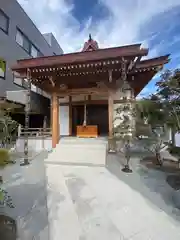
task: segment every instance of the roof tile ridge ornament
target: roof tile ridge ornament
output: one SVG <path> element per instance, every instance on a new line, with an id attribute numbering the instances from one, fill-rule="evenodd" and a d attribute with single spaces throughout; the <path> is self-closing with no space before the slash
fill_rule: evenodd
<path id="1" fill-rule="evenodd" d="M 84 43 L 84 48 L 83 46 L 82 52 L 87 51 L 93 51 L 99 49 L 99 47 L 97 41 L 93 40 L 91 34 L 89 34 L 89 38 L 87 42 Z"/>

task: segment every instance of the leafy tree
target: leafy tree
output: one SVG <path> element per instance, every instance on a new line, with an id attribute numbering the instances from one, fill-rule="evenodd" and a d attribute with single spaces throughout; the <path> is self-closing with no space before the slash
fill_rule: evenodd
<path id="1" fill-rule="evenodd" d="M 175 71 L 166 70 L 161 76 L 161 80 L 157 82 L 158 89 L 157 96 L 159 98 L 159 102 L 161 103 L 164 114 L 164 120 L 169 127 L 171 127 L 172 131 L 172 141 L 174 146 L 174 134 L 178 131 L 179 133 L 180 129 L 180 69 L 176 69 Z"/>
<path id="2" fill-rule="evenodd" d="M 139 114 L 138 119 L 143 119 L 144 121 L 144 123 L 150 124 L 154 129 L 156 126 L 163 125 L 165 116 L 165 112 L 163 110 L 163 106 L 158 96 L 154 95 L 152 95 L 147 98 L 142 99 L 137 101 L 136 104 L 136 110 Z"/>
<path id="3" fill-rule="evenodd" d="M 136 136 L 139 141 L 141 141 L 141 146 L 143 146 L 145 150 L 146 150 L 152 154 L 152 155 L 155 159 L 157 165 L 161 165 L 163 164 L 163 160 L 160 153 L 163 148 L 168 144 L 165 138 L 165 131 L 161 131 L 161 133 L 156 132 L 156 130 L 151 128 L 151 126 L 147 124 L 140 124 L 142 125 L 137 124 L 136 131 Z M 143 137 L 143 138 L 141 137 L 142 135 Z"/>
<path id="4" fill-rule="evenodd" d="M 13 206 L 11 197 L 8 195 L 7 191 L 5 191 L 0 185 L 0 207 L 7 206 L 11 208 L 15 207 Z M 7 164 L 11 163 L 10 161 L 10 157 L 9 153 L 7 149 L 0 149 L 0 170 L 2 170 L 3 172 L 3 170 L 7 165 Z M 0 184 L 4 183 L 3 182 L 3 179 L 1 175 L 0 177 Z"/>
<path id="5" fill-rule="evenodd" d="M 4 111 L 0 111 L 0 139 L 1 143 L 0 156 L 0 168 L 3 169 L 7 164 L 12 163 L 12 161 L 10 161 L 9 149 L 8 151 L 7 147 L 16 137 L 18 125 L 16 121 L 12 120 Z M 5 190 L 0 187 L 0 207 L 6 205 L 12 208 L 13 207 L 12 202 L 12 200 Z M 0 185 L 3 181 L 2 176 L 0 176 Z"/>
<path id="6" fill-rule="evenodd" d="M 137 106 L 136 110 L 139 112 L 139 116 L 136 120 L 136 135 L 140 140 L 142 135 L 147 136 L 142 140 L 142 145 L 155 156 L 158 164 L 162 165 L 162 160 L 160 155 L 160 151 L 168 144 L 167 139 L 165 139 L 166 131 L 166 126 L 171 127 L 173 134 L 172 141 L 174 138 L 174 133 L 180 130 L 180 70 L 171 71 L 167 69 L 161 76 L 160 80 L 157 84 L 158 88 L 157 93 L 148 97 L 137 102 Z M 158 134 L 156 130 L 158 126 L 164 127 L 164 131 Z M 147 126 L 143 125 L 146 121 Z"/>
<path id="7" fill-rule="evenodd" d="M 151 153 L 155 160 L 157 165 L 162 165 L 163 162 L 160 153 L 167 143 L 166 142 L 164 129 L 159 134 L 157 131 L 157 127 L 162 126 L 164 122 L 164 112 L 160 111 L 162 107 L 157 98 L 150 96 L 157 101 L 152 101 L 149 99 L 144 99 L 135 102 L 133 107 L 126 102 L 118 107 L 116 111 L 122 114 L 118 114 L 114 121 L 121 120 L 114 126 L 114 140 L 116 144 L 115 147 L 118 151 L 119 150 L 125 154 L 126 162 L 125 169 L 130 172 L 129 165 L 131 149 L 131 144 L 137 143 L 137 140 L 141 142 L 141 146 L 142 146 Z M 117 146 L 117 142 L 119 142 L 119 146 Z"/>
<path id="8" fill-rule="evenodd" d="M 0 207 L 7 206 L 10 208 L 14 208 L 14 206 L 12 202 L 12 198 L 9 196 L 7 191 L 0 187 Z"/>
<path id="9" fill-rule="evenodd" d="M 18 127 L 18 123 L 15 121 L 3 111 L 0 111 L 0 135 L 1 147 L 5 147 L 5 148 L 15 140 L 16 140 Z"/>
<path id="10" fill-rule="evenodd" d="M 0 58 L 0 71 L 1 73 L 5 73 L 6 66 L 5 65 L 5 61 L 4 60 Z"/>

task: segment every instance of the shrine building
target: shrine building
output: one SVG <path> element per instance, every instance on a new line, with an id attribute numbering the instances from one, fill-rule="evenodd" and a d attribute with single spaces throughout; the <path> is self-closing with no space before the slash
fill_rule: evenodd
<path id="1" fill-rule="evenodd" d="M 90 34 L 88 41 L 84 45 L 82 51 L 73 53 L 52 56 L 18 60 L 16 64 L 12 67 L 12 71 L 19 76 L 28 80 L 34 85 L 51 95 L 51 113 L 52 145 L 54 149 L 61 136 L 95 137 L 100 136 L 107 136 L 111 137 L 113 133 L 114 109 L 117 104 L 121 104 L 125 100 L 129 99 L 129 102 L 135 101 L 135 98 L 147 84 L 163 67 L 169 60 L 169 55 L 162 56 L 155 58 L 144 60 L 141 59 L 148 55 L 148 48 L 141 48 L 141 44 L 137 44 L 103 49 L 99 48 L 98 43 L 92 39 Z M 128 83 L 129 88 L 126 89 L 129 94 L 122 93 L 122 79 Z"/>

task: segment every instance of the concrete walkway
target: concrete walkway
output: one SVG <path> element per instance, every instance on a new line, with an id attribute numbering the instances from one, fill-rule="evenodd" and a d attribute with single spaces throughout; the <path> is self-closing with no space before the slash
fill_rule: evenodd
<path id="1" fill-rule="evenodd" d="M 118 240 L 122 239 L 143 240 L 167 240 L 171 239 L 176 240 L 180 239 L 180 224 L 174 220 L 156 206 L 155 206 L 143 196 L 111 173 L 107 168 L 103 167 L 58 166 L 52 165 L 48 167 L 47 174 L 49 178 L 49 182 L 51 193 L 49 197 L 50 221 L 50 232 L 51 240 L 61 239 L 66 240 L 97 240 L 101 239 L 106 240 Z M 123 174 L 120 170 L 118 174 Z"/>
<path id="2" fill-rule="evenodd" d="M 127 175 L 121 171 L 122 165 L 118 162 L 116 157 L 109 157 L 106 161 L 106 165 L 101 167 L 97 165 L 75 166 L 73 160 L 66 164 L 62 164 L 63 158 L 58 162 L 54 162 L 51 154 L 46 162 L 46 171 L 48 183 L 48 200 L 50 236 L 50 240 L 56 240 L 61 238 L 64 240 L 97 240 L 101 239 L 106 240 L 122 240 L 126 239 L 131 240 L 167 240 L 171 239 L 176 240 L 180 240 L 180 223 L 167 213 L 169 212 L 164 210 L 169 208 L 165 201 L 161 198 L 157 192 L 152 192 L 142 181 L 136 169 L 132 175 Z M 81 159 L 87 160 L 87 152 L 81 151 Z M 149 199 L 155 199 L 154 202 Z"/>
<path id="3" fill-rule="evenodd" d="M 6 214 L 10 215 L 17 220 L 19 234 L 18 236 L 20 240 L 57 240 L 61 239 L 66 240 L 128 240 L 180 240 L 180 218 L 177 218 L 173 211 L 180 215 L 180 211 L 173 206 L 171 200 L 174 190 L 167 185 L 163 174 L 154 171 L 148 173 L 138 165 L 138 159 L 132 159 L 134 172 L 130 175 L 121 172 L 123 158 L 111 155 L 106 158 L 106 165 L 101 167 L 97 164 L 76 165 L 70 162 L 63 163 L 62 155 L 58 158 L 62 161 L 53 161 L 53 153 L 49 155 L 46 160 L 47 154 L 43 153 L 31 162 L 29 166 L 25 167 L 21 167 L 17 164 L 6 169 L 6 175 L 11 177 L 5 185 L 14 202 L 15 208 L 10 211 L 4 209 Z M 87 151 L 82 151 L 82 159 L 87 160 Z"/>

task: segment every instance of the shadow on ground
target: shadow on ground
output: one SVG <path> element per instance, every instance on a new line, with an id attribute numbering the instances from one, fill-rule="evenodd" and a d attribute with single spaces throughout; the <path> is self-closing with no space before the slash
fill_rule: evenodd
<path id="1" fill-rule="evenodd" d="M 44 159 L 47 153 L 43 153 L 35 158 L 37 159 L 32 160 L 31 164 L 25 167 L 20 167 L 18 161 L 14 167 L 7 169 L 6 173 L 6 177 L 10 176 L 7 183 L 6 181 L 5 187 L 9 195 L 11 196 L 14 207 L 13 209 L 6 207 L 0 208 L 0 214 L 4 215 L 9 216 L 15 220 L 17 224 L 18 232 L 18 239 L 22 240 L 27 239 L 34 239 L 36 240 L 41 239 L 48 240 L 48 224 L 47 197 L 46 187 L 47 185 L 45 175 L 44 163 Z"/>
<path id="2" fill-rule="evenodd" d="M 166 182 L 167 177 L 167 173 L 157 170 L 153 169 L 149 169 L 140 163 L 140 157 L 133 157 L 131 160 L 131 166 L 133 170 L 133 173 L 127 174 L 121 171 L 125 162 L 123 155 L 108 154 L 107 159 L 107 169 L 119 179 L 129 185 L 130 187 L 138 192 L 146 198 L 152 206 L 160 211 L 164 211 L 169 215 L 176 220 L 180 221 L 180 209 L 178 209 L 179 203 L 175 198 L 177 192 Z M 179 197 L 178 201 L 180 201 Z"/>

